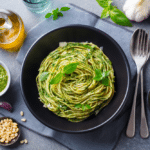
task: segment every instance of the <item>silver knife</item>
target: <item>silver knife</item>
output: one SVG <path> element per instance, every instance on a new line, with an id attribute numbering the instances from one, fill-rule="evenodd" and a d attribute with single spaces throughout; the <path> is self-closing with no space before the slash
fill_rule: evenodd
<path id="1" fill-rule="evenodd" d="M 148 100 L 148 105 L 150 108 L 150 90 L 148 93 L 148 98 L 147 96 Z"/>

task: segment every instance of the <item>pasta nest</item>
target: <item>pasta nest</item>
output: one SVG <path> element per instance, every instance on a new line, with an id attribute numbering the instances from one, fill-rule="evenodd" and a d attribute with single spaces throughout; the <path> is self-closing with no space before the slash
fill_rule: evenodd
<path id="1" fill-rule="evenodd" d="M 96 114 L 104 107 L 110 102 L 114 94 L 114 72 L 111 61 L 108 58 L 103 52 L 101 48 L 92 43 L 78 43 L 68 42 L 64 46 L 60 46 L 55 50 L 48 55 L 42 62 L 39 69 L 39 73 L 37 76 L 36 80 L 39 93 L 39 97 L 40 101 L 44 104 L 44 106 L 54 113 L 59 116 L 67 119 L 72 122 L 79 122 L 84 120 L 94 113 Z M 61 81 L 57 84 L 50 84 L 50 82 L 58 73 L 63 72 L 63 68 L 67 65 L 71 63 L 78 63 L 77 67 L 73 73 L 64 75 Z M 107 86 L 102 83 L 102 81 L 97 81 L 93 79 L 96 76 L 95 69 L 99 69 L 103 72 L 105 71 L 109 71 L 109 75 L 107 77 L 109 82 Z M 41 82 L 40 77 L 43 72 L 48 72 L 48 76 L 47 76 L 46 80 L 42 81 Z"/>

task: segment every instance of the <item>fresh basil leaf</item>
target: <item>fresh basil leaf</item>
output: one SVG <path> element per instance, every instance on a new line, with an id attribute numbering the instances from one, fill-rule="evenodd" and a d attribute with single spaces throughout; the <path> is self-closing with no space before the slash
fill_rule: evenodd
<path id="1" fill-rule="evenodd" d="M 106 87 L 107 86 L 109 85 L 109 80 L 106 76 L 106 78 L 102 79 L 102 85 L 103 83 Z"/>
<path id="2" fill-rule="evenodd" d="M 110 10 L 107 6 L 107 8 L 104 8 L 101 14 L 101 19 L 104 18 L 110 17 L 109 16 Z"/>
<path id="3" fill-rule="evenodd" d="M 65 76 L 65 74 L 63 73 L 64 78 Z"/>
<path id="4" fill-rule="evenodd" d="M 63 7 L 59 10 L 62 11 L 67 11 L 71 8 L 67 7 Z"/>
<path id="5" fill-rule="evenodd" d="M 95 69 L 95 73 L 96 75 L 93 79 L 97 81 L 100 81 L 109 75 L 109 71 L 105 71 L 103 72 L 99 69 Z"/>
<path id="6" fill-rule="evenodd" d="M 49 72 L 44 72 L 40 75 L 40 79 L 39 77 L 40 81 L 42 81 L 46 80 L 49 75 Z"/>
<path id="7" fill-rule="evenodd" d="M 57 84 L 62 80 L 63 74 L 64 73 L 58 73 L 52 80 L 51 78 L 50 84 Z"/>
<path id="8" fill-rule="evenodd" d="M 70 74 L 76 70 L 77 66 L 79 63 L 71 63 L 67 65 L 66 65 L 63 70 L 63 73 L 68 74 Z"/>
<path id="9" fill-rule="evenodd" d="M 87 104 L 85 106 L 89 109 L 91 109 L 91 106 Z"/>
<path id="10" fill-rule="evenodd" d="M 113 22 L 119 25 L 132 27 L 132 24 L 131 23 L 123 12 L 118 9 L 114 7 L 114 8 L 110 10 L 110 17 Z"/>
<path id="11" fill-rule="evenodd" d="M 95 69 L 96 76 L 101 76 L 102 72 L 100 69 Z"/>
<path id="12" fill-rule="evenodd" d="M 86 110 L 86 106 L 84 105 L 82 105 L 82 110 L 85 111 Z"/>
<path id="13" fill-rule="evenodd" d="M 51 17 L 52 13 L 47 13 L 45 16 L 45 18 L 47 18 Z"/>
<path id="14" fill-rule="evenodd" d="M 53 19 L 54 20 L 58 19 L 59 8 L 56 8 L 56 9 L 52 11 Z"/>
<path id="15" fill-rule="evenodd" d="M 95 76 L 93 79 L 97 81 L 100 81 L 101 79 L 101 77 Z"/>
<path id="16" fill-rule="evenodd" d="M 58 14 L 54 14 L 53 16 L 53 20 L 57 20 L 58 18 Z"/>
<path id="17" fill-rule="evenodd" d="M 100 81 L 102 77 L 102 71 L 99 69 L 95 69 L 95 74 L 96 74 L 94 78 L 93 79 L 97 81 Z"/>
<path id="18" fill-rule="evenodd" d="M 56 8 L 56 9 L 52 11 L 52 13 L 53 15 L 58 13 L 59 12 L 59 8 Z"/>
<path id="19" fill-rule="evenodd" d="M 75 108 L 81 108 L 83 106 L 81 104 L 77 104 L 76 103 Z"/>
<path id="20" fill-rule="evenodd" d="M 62 16 L 61 17 L 64 15 L 60 12 L 58 12 L 58 16 Z"/>
<path id="21" fill-rule="evenodd" d="M 109 6 L 112 2 L 112 0 L 96 0 L 101 7 L 105 8 Z"/>

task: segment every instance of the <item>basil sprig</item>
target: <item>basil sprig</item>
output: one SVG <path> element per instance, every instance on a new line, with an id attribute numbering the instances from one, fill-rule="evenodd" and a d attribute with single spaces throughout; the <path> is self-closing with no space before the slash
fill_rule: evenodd
<path id="1" fill-rule="evenodd" d="M 100 6 L 104 8 L 101 14 L 101 20 L 102 18 L 106 18 L 110 17 L 111 20 L 115 23 L 119 25 L 132 27 L 132 24 L 131 23 L 124 13 L 118 9 L 117 8 L 117 7 L 112 5 L 111 3 L 114 1 L 110 0 L 96 0 Z"/>
<path id="2" fill-rule="evenodd" d="M 59 16 L 62 17 L 63 17 L 63 15 L 61 11 L 67 11 L 71 8 L 67 7 L 61 7 L 61 9 L 57 8 L 54 10 L 53 9 L 51 13 L 47 13 L 45 16 L 45 18 L 49 18 L 49 17 L 53 16 L 53 20 L 57 20 Z"/>
<path id="3" fill-rule="evenodd" d="M 71 63 L 67 65 L 63 68 L 63 73 L 61 73 L 61 72 L 56 75 L 52 80 L 51 78 L 50 84 L 59 84 L 57 83 L 61 82 L 63 76 L 65 76 L 65 74 L 70 74 L 74 72 L 76 70 L 77 66 L 79 63 Z"/>
<path id="4" fill-rule="evenodd" d="M 103 83 L 106 87 L 107 86 L 109 85 L 108 74 L 109 76 L 109 71 L 105 71 L 103 72 L 99 69 L 95 69 L 95 74 L 96 74 L 94 78 L 93 79 L 97 81 L 102 81 L 102 85 Z"/>

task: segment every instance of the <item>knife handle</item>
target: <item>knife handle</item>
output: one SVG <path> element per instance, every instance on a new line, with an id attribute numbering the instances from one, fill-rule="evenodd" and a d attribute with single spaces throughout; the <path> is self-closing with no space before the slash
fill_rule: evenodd
<path id="1" fill-rule="evenodd" d="M 149 136 L 149 132 L 148 128 L 147 121 L 145 113 L 144 99 L 143 84 L 143 68 L 141 71 L 141 123 L 140 130 L 140 134 L 142 138 L 148 138 Z"/>
<path id="2" fill-rule="evenodd" d="M 140 70 L 137 74 L 137 78 L 135 90 L 134 97 L 133 101 L 132 108 L 129 120 L 126 132 L 126 136 L 130 138 L 133 138 L 135 135 L 135 117 L 136 105 L 137 93 L 139 80 L 140 74 Z"/>

